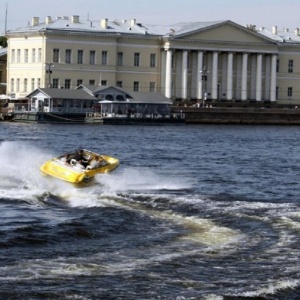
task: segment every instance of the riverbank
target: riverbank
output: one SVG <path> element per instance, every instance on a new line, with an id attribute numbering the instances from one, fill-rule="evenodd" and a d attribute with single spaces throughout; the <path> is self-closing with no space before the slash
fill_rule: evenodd
<path id="1" fill-rule="evenodd" d="M 99 117 L 95 118 L 85 118 L 85 116 L 79 119 L 72 116 L 61 118 L 55 117 L 51 114 L 45 114 L 47 117 L 40 118 L 36 112 L 33 117 L 29 112 L 17 114 L 14 119 L 12 115 L 0 118 L 3 121 L 28 122 L 47 123 L 89 123 L 113 125 L 126 125 L 130 124 L 134 125 L 163 124 L 235 124 L 258 125 L 300 125 L 300 109 L 294 108 L 284 108 L 248 107 L 194 107 L 174 106 L 171 110 L 171 117 L 147 118 L 132 116 L 130 118 L 124 117 L 104 117 L 99 120 Z"/>
<path id="2" fill-rule="evenodd" d="M 205 108 L 201 107 L 173 107 L 171 112 L 185 115 L 185 120 L 186 124 L 235 124 L 258 125 L 300 125 L 300 109 L 273 108 L 229 107 L 209 107 Z"/>

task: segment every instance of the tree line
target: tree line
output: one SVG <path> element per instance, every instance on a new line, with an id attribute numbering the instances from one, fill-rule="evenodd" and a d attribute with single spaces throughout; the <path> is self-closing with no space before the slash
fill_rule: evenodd
<path id="1" fill-rule="evenodd" d="M 0 36 L 0 46 L 4 48 L 8 47 L 7 46 L 7 38 L 4 36 Z"/>

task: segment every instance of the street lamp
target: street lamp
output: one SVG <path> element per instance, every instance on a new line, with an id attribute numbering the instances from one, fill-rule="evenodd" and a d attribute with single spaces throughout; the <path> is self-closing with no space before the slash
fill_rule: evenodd
<path id="1" fill-rule="evenodd" d="M 205 65 L 201 71 L 200 70 L 201 75 L 201 79 L 204 83 L 204 92 L 203 103 L 203 107 L 205 106 L 205 102 L 207 99 L 207 81 L 209 72 L 206 68 L 206 67 Z"/>
<path id="2" fill-rule="evenodd" d="M 48 75 L 48 87 L 50 88 L 52 87 L 51 80 L 52 69 L 54 68 L 54 64 L 52 63 L 48 63 L 50 62 L 46 63 L 45 64 L 45 70 Z"/>

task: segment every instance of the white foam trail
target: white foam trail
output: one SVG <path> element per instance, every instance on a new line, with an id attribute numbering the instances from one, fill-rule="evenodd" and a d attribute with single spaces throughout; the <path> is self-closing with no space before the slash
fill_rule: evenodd
<path id="1" fill-rule="evenodd" d="M 44 177 L 39 169 L 43 162 L 58 154 L 49 153 L 30 144 L 21 142 L 13 142 L 5 141 L 0 144 L 0 191 L 3 196 L 10 198 L 37 198 L 34 196 L 49 192 L 54 195 L 67 201 L 73 206 L 82 206 L 89 207 L 93 206 L 112 205 L 111 194 L 114 198 L 118 192 L 151 190 L 158 191 L 163 189 L 170 190 L 175 190 L 188 188 L 190 184 L 171 178 L 167 178 L 157 174 L 151 170 L 145 168 L 141 169 L 131 168 L 123 168 L 108 174 L 97 175 L 95 178 L 95 186 L 82 189 L 78 189 L 70 184 L 48 176 Z M 108 200 L 102 195 L 108 195 Z"/>
<path id="2" fill-rule="evenodd" d="M 39 169 L 40 165 L 52 155 L 50 155 L 33 146 L 26 143 L 18 142 L 2 142 L 0 145 L 0 191 L 1 195 L 8 198 L 21 199 L 29 199 L 35 201 L 36 199 L 35 195 L 41 194 L 45 192 L 43 188 L 43 178 Z"/>
<path id="3" fill-rule="evenodd" d="M 112 191 L 119 192 L 127 191 L 160 190 L 178 190 L 183 189 L 190 188 L 190 184 L 187 182 L 179 181 L 179 179 L 173 178 L 163 176 L 158 174 L 151 170 L 145 168 L 141 169 L 131 168 L 123 168 L 122 171 L 105 174 L 109 176 L 100 175 L 96 176 L 96 181 L 104 186 L 104 188 Z"/>
<path id="4" fill-rule="evenodd" d="M 291 288 L 297 288 L 295 287 L 299 286 L 299 280 L 283 280 L 276 282 L 272 283 L 265 287 L 259 289 L 255 291 L 242 293 L 240 296 L 251 297 L 258 297 L 264 295 L 273 295 L 277 293 L 278 291 L 285 290 Z"/>

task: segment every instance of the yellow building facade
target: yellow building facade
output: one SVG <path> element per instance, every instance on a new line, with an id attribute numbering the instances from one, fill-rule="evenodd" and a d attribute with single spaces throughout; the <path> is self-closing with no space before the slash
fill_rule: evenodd
<path id="1" fill-rule="evenodd" d="M 253 26 L 241 26 L 231 21 L 182 23 L 168 26 L 157 26 L 138 23 L 135 19 L 129 20 L 111 21 L 104 19 L 98 22 L 82 21 L 79 16 L 55 18 L 48 17 L 42 21 L 38 18 L 33 18 L 30 26 L 6 32 L 8 40 L 7 61 L 7 94 L 15 98 L 22 98 L 38 87 L 49 87 L 73 89 L 82 84 L 105 86 L 118 86 L 128 91 L 159 92 L 172 99 L 203 101 L 241 101 L 272 102 L 300 105 L 300 41 L 299 30 L 279 32 L 276 27 L 269 31 L 263 28 L 257 29 Z"/>

